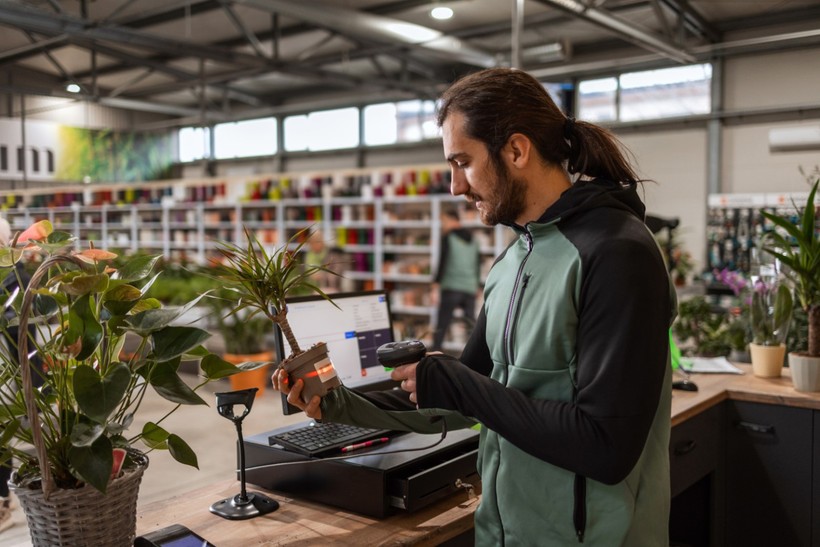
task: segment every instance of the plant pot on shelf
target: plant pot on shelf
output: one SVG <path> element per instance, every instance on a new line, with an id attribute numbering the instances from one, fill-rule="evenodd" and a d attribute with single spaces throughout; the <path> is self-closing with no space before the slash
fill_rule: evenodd
<path id="1" fill-rule="evenodd" d="M 15 485 L 16 475 L 10 483 L 10 489 L 17 497 L 27 520 L 33 547 L 69 546 L 74 547 L 96 547 L 102 545 L 114 547 L 132 547 L 136 533 L 136 509 L 139 487 L 144 472 L 148 465 L 148 459 L 144 454 L 132 452 L 133 467 L 123 469 L 119 476 L 110 481 L 104 494 L 88 484 L 76 489 L 58 489 L 46 497 L 38 482 L 35 487 Z"/>
<path id="2" fill-rule="evenodd" d="M 777 377 L 781 376 L 784 360 L 786 348 L 784 344 L 770 346 L 751 343 L 749 344 L 753 374 L 758 377 L 769 378 Z"/>
<path id="3" fill-rule="evenodd" d="M 324 396 L 331 390 L 341 385 L 339 378 L 329 356 L 326 343 L 320 341 L 308 350 L 284 360 L 283 365 L 290 378 L 291 384 L 301 378 L 304 382 L 304 387 L 302 393 L 302 398 L 307 404 L 314 395 Z"/>
<path id="4" fill-rule="evenodd" d="M 820 391 L 820 357 L 812 357 L 803 353 L 791 352 L 788 356 L 792 379 L 795 390 L 803 392 L 816 392 Z"/>
<path id="5" fill-rule="evenodd" d="M 231 388 L 235 391 L 254 387 L 259 388 L 255 396 L 258 397 L 262 394 L 270 383 L 271 370 L 269 366 L 260 366 L 230 376 Z M 224 360 L 235 365 L 246 363 L 273 362 L 273 352 L 267 351 L 250 354 L 237 354 L 227 353 L 223 355 Z"/>

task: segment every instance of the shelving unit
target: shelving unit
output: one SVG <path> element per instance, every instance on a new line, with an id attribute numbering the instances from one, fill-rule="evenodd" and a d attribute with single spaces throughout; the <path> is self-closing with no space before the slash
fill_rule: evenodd
<path id="1" fill-rule="evenodd" d="M 430 191 L 445 189 L 449 174 L 443 166 L 408 167 L 321 174 L 295 174 L 249 177 L 232 180 L 205 180 L 152 183 L 137 187 L 110 186 L 89 188 L 68 188 L 65 192 L 16 194 L 12 201 L 17 205 L 4 211 L 14 230 L 21 230 L 37 220 L 48 219 L 58 228 L 78 235 L 77 247 L 86 246 L 90 240 L 99 248 L 131 253 L 141 250 L 163 254 L 169 261 L 205 263 L 214 256 L 219 240 L 243 244 L 245 228 L 270 248 L 282 246 L 299 231 L 309 227 L 319 231 L 333 251 L 333 268 L 342 275 L 340 290 L 389 289 L 398 336 L 432 338 L 436 313 L 429 290 L 438 262 L 441 233 L 440 218 L 442 206 L 463 204 L 463 198 Z M 509 240 L 509 232 L 501 227 L 486 227 L 475 217 L 462 219 L 464 226 L 474 230 L 481 244 L 483 277 Z M 362 194 L 357 196 L 343 195 L 356 191 Z"/>
<path id="2" fill-rule="evenodd" d="M 774 229 L 774 225 L 765 219 L 760 212 L 767 211 L 781 215 L 796 215 L 796 209 L 805 206 L 809 192 L 791 193 L 723 194 L 711 194 L 708 199 L 707 224 L 707 249 L 709 270 L 726 268 L 748 273 L 751 267 L 752 249 L 759 245 L 764 234 Z"/>

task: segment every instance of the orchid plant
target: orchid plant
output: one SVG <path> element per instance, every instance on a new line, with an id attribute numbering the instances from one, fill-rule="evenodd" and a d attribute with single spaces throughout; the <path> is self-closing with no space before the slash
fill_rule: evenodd
<path id="1" fill-rule="evenodd" d="M 20 337 L 0 350 L 0 448 L 0 462 L 15 466 L 17 486 L 42 487 L 46 495 L 56 488 L 72 489 L 88 484 L 104 493 L 111 477 L 117 475 L 121 461 L 132 466 L 131 451 L 168 450 L 176 461 L 197 467 L 197 456 L 182 438 L 164 428 L 161 422 L 182 405 L 207 405 L 196 391 L 211 381 L 237 373 L 237 369 L 203 347 L 208 331 L 178 322 L 202 297 L 179 307 L 164 308 L 158 300 L 145 296 L 159 274 L 152 273 L 159 256 L 139 255 L 126 260 L 117 268 L 110 266 L 116 254 L 90 246 L 85 250 L 75 250 L 76 240 L 70 233 L 55 231 L 49 221 L 39 221 L 0 249 L 0 273 L 20 276 L 19 262 L 36 258 L 41 260 L 26 287 L 5 296 L 6 315 L 0 327 L 7 338 L 9 328 L 19 326 Z M 148 390 L 153 390 L 169 402 L 169 410 L 162 419 L 147 423 L 135 434 L 128 431 Z M 177 372 L 183 360 L 197 362 L 201 373 L 196 385 L 190 387 Z M 30 356 L 37 355 L 44 362 L 42 371 L 28 365 Z M 42 387 L 32 389 L 32 375 L 42 375 Z M 34 456 L 23 448 L 32 443 L 37 450 Z M 28 334 L 27 324 L 35 325 L 36 336 Z M 18 277 L 19 286 L 24 287 L 25 280 Z"/>

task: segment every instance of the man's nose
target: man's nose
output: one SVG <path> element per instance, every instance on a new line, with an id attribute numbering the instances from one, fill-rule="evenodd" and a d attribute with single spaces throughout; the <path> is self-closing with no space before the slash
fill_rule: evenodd
<path id="1" fill-rule="evenodd" d="M 463 195 L 468 189 L 468 185 L 464 176 L 459 172 L 454 170 L 452 173 L 451 183 L 451 187 L 450 191 L 453 196 Z"/>

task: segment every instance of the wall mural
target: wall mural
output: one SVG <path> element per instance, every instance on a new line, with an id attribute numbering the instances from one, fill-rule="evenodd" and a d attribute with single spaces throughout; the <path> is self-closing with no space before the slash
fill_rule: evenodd
<path id="1" fill-rule="evenodd" d="M 25 121 L 25 154 L 23 150 L 23 138 L 20 119 L 2 119 L 0 123 L 0 179 L 19 180 L 25 179 L 38 181 L 91 182 L 138 182 L 170 178 L 172 165 L 175 161 L 175 145 L 172 133 L 141 133 L 79 128 L 41 121 Z"/>

